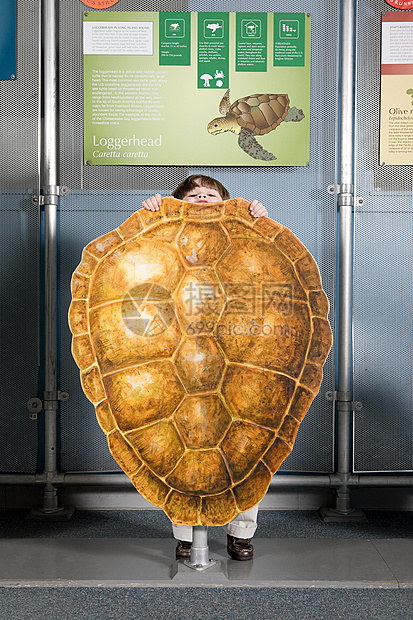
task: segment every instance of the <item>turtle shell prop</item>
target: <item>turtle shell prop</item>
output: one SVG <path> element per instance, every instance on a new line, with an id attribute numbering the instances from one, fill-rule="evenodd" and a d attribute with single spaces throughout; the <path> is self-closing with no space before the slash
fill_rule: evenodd
<path id="1" fill-rule="evenodd" d="M 173 523 L 188 525 L 223 525 L 258 503 L 264 497 L 272 477 L 292 449 L 299 425 L 318 391 L 322 378 L 322 368 L 333 341 L 327 317 L 328 303 L 314 259 L 291 231 L 270 219 L 251 217 L 247 200 L 237 199 L 201 206 L 166 197 L 157 213 L 141 209 L 115 230 L 88 244 L 72 279 L 72 301 L 68 317 L 73 335 L 72 352 L 80 370 L 83 391 L 94 405 L 99 423 L 106 435 L 112 455 L 144 498 L 163 509 Z"/>

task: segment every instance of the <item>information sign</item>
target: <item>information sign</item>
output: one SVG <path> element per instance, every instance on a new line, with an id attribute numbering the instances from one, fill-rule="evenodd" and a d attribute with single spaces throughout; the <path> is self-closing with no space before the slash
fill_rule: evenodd
<path id="1" fill-rule="evenodd" d="M 307 14 L 188 12 L 92 12 L 84 14 L 84 161 L 92 165 L 138 165 L 291 166 L 309 165 L 310 92 L 310 18 Z"/>
<path id="2" fill-rule="evenodd" d="M 380 163 L 391 165 L 413 165 L 413 13 L 402 13 L 390 12 L 382 15 L 382 54 L 381 77 L 381 107 L 380 130 Z"/>
<path id="3" fill-rule="evenodd" d="M 397 9 L 404 10 L 408 10 L 413 8 L 413 0 L 386 0 L 387 4 Z"/>

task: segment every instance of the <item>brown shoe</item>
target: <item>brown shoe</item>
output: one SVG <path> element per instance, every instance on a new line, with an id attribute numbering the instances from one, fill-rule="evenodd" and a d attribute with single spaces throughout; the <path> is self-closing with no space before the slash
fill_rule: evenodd
<path id="1" fill-rule="evenodd" d="M 227 535 L 227 551 L 229 555 L 232 559 L 240 561 L 244 561 L 253 559 L 253 553 L 254 549 L 249 539 L 236 538 L 229 535 Z"/>
<path id="2" fill-rule="evenodd" d="M 184 559 L 182 560 L 190 559 L 192 542 L 182 541 L 178 540 L 177 542 L 176 551 L 176 558 L 177 560 Z"/>

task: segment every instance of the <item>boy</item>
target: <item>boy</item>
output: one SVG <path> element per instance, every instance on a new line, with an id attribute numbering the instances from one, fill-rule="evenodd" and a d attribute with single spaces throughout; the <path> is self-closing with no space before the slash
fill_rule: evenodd
<path id="1" fill-rule="evenodd" d="M 243 513 L 238 514 L 231 522 L 224 526 L 224 530 L 227 534 L 227 551 L 232 559 L 243 561 L 253 559 L 253 547 L 250 541 L 254 534 L 257 526 L 257 520 L 258 506 Z M 228 190 L 218 181 L 209 176 L 201 175 L 192 175 L 183 180 L 172 193 L 172 197 L 191 203 L 215 203 L 230 199 Z M 189 559 L 192 545 L 192 527 L 172 524 L 174 536 L 177 540 L 176 559 Z M 162 199 L 160 194 L 156 194 L 142 202 L 142 207 L 152 211 L 158 211 Z M 255 199 L 250 204 L 251 214 L 255 217 L 269 216 L 266 208 Z"/>
<path id="2" fill-rule="evenodd" d="M 172 193 L 172 197 L 188 202 L 197 203 L 213 203 L 225 201 L 230 198 L 228 190 L 217 180 L 205 175 L 191 175 L 182 181 Z M 152 211 L 157 211 L 161 203 L 161 195 L 157 193 L 153 196 L 147 199 L 142 202 L 142 207 Z M 267 209 L 255 199 L 250 204 L 250 208 L 251 214 L 255 217 L 259 217 L 268 216 Z"/>

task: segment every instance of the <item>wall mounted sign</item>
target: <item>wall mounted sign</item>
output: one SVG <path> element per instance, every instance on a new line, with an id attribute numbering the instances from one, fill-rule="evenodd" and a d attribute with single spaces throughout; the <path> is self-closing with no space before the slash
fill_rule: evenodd
<path id="1" fill-rule="evenodd" d="M 413 13 L 400 14 L 395 12 L 383 13 L 382 20 L 381 101 L 380 142 L 380 163 L 390 165 L 413 165 Z"/>
<path id="2" fill-rule="evenodd" d="M 84 14 L 84 161 L 92 165 L 143 165 L 293 166 L 308 165 L 310 124 L 310 16 L 304 13 L 287 13 L 93 12 Z"/>
<path id="3" fill-rule="evenodd" d="M 81 0 L 85 5 L 91 8 L 96 9 L 104 9 L 109 8 L 116 4 L 119 0 Z"/>
<path id="4" fill-rule="evenodd" d="M 0 21 L 0 80 L 14 80 L 16 76 L 16 27 L 15 4 L 15 0 L 0 0 L 0 11 L 2 17 Z"/>
<path id="5" fill-rule="evenodd" d="M 387 4 L 388 4 L 394 8 L 404 10 L 412 9 L 413 7 L 413 0 L 386 0 Z"/>

